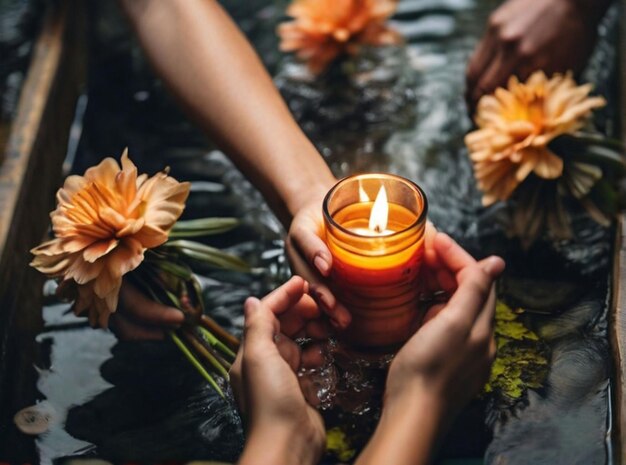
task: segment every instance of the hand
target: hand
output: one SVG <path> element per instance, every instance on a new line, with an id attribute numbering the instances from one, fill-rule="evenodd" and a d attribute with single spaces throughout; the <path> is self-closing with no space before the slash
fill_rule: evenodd
<path id="1" fill-rule="evenodd" d="M 294 273 L 302 276 L 311 283 L 311 294 L 336 328 L 345 329 L 351 321 L 350 313 L 334 296 L 324 281 L 330 274 L 332 266 L 332 256 L 324 240 L 325 234 L 322 212 L 323 198 L 331 185 L 315 192 L 310 195 L 308 201 L 298 208 L 291 224 L 286 242 L 286 251 Z"/>
<path id="2" fill-rule="evenodd" d="M 244 335 L 237 358 L 231 370 L 231 383 L 240 408 L 247 415 L 248 439 L 239 465 L 273 463 L 271 464 L 317 463 L 325 447 L 325 430 L 321 416 L 305 399 L 295 372 L 302 364 L 311 363 L 298 347 L 281 329 L 293 335 L 325 337 L 326 333 L 319 323 L 320 312 L 316 304 L 306 293 L 308 285 L 302 278 L 295 277 L 261 300 L 250 298 L 245 302 L 245 324 Z"/>
<path id="3" fill-rule="evenodd" d="M 552 73 L 569 71 L 580 72 L 586 63 L 595 45 L 598 22 L 611 2 L 607 0 L 508 0 L 490 15 L 487 32 L 470 59 L 467 71 L 467 85 L 466 96 L 470 107 L 474 109 L 481 96 L 493 92 L 496 88 L 505 84 L 511 75 L 516 75 L 524 81 L 533 71 L 543 69 L 549 77 Z"/>
<path id="4" fill-rule="evenodd" d="M 122 284 L 118 309 L 110 318 L 109 326 L 121 340 L 159 340 L 163 339 L 167 330 L 176 328 L 183 324 L 185 318 L 183 313 L 178 309 L 166 306 L 152 300 L 131 284 L 126 279 Z"/>
<path id="5" fill-rule="evenodd" d="M 380 463 L 383 457 L 389 462 L 398 465 L 428 463 L 436 442 L 462 407 L 477 393 L 487 380 L 495 351 L 493 335 L 493 321 L 495 305 L 494 281 L 504 269 L 504 263 L 499 257 L 490 257 L 478 263 L 446 234 L 437 233 L 431 237 L 430 262 L 436 262 L 438 267 L 431 275 L 433 284 L 440 278 L 443 288 L 451 286 L 450 276 L 455 276 L 455 292 L 447 303 L 432 307 L 426 316 L 424 324 L 396 355 L 389 369 L 382 416 L 374 436 L 359 459 L 357 464 Z M 421 431 L 418 436 L 413 431 Z"/>

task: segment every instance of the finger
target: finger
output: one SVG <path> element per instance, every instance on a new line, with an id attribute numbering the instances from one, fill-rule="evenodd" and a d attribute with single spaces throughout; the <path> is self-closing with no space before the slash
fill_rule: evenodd
<path id="1" fill-rule="evenodd" d="M 309 321 L 319 319 L 321 315 L 321 312 L 318 305 L 310 296 L 305 294 L 302 298 L 291 307 L 291 309 L 278 316 L 282 333 L 292 338 L 303 332 Z"/>
<path id="2" fill-rule="evenodd" d="M 437 255 L 434 249 L 434 239 L 437 233 L 437 231 L 433 224 L 429 220 L 426 225 L 425 232 L 425 237 L 424 258 L 425 262 L 429 268 L 433 268 L 441 266 L 437 258 Z"/>
<path id="3" fill-rule="evenodd" d="M 492 285 L 487 298 L 482 307 L 477 317 L 471 330 L 470 339 L 476 343 L 485 343 L 493 333 L 494 322 L 495 318 L 495 305 L 496 301 L 495 292 L 495 286 Z"/>
<path id="4" fill-rule="evenodd" d="M 493 280 L 477 263 L 466 268 L 460 273 L 459 280 L 459 287 L 448 303 L 445 312 L 442 312 L 442 316 L 445 314 L 451 324 L 451 331 L 457 331 L 468 336 L 474 324 L 484 307 L 490 294 Z"/>
<path id="5" fill-rule="evenodd" d="M 281 356 L 288 364 L 293 371 L 296 373 L 300 365 L 301 355 L 301 351 L 299 346 L 292 340 L 288 337 L 283 334 L 279 334 L 274 337 L 274 341 Z"/>
<path id="6" fill-rule="evenodd" d="M 109 325 L 113 331 L 120 340 L 130 341 L 147 340 L 160 340 L 164 339 L 164 331 L 161 329 L 156 327 L 141 325 L 136 323 L 119 313 L 114 313 L 109 320 Z"/>
<path id="7" fill-rule="evenodd" d="M 469 61 L 466 73 L 467 94 L 471 95 L 482 73 L 494 55 L 496 46 L 496 34 L 490 30 L 477 46 L 474 53 Z"/>
<path id="8" fill-rule="evenodd" d="M 259 299 L 250 296 L 246 301 L 244 305 L 245 322 L 244 327 L 244 335 L 245 345 L 243 355 L 243 365 L 246 365 L 246 359 L 256 357 L 261 358 L 268 353 L 273 353 L 276 349 L 274 342 L 274 335 L 279 333 L 279 324 L 269 307 L 265 306 Z"/>
<path id="9" fill-rule="evenodd" d="M 329 276 L 332 266 L 332 256 L 325 242 L 321 237 L 323 233 L 322 227 L 311 217 L 299 218 L 293 223 L 289 233 L 289 240 L 306 260 L 309 266 L 314 267 L 321 275 L 325 277 Z"/>
<path id="10" fill-rule="evenodd" d="M 319 320 L 315 320 L 307 323 L 304 329 L 304 336 L 316 340 L 324 340 L 328 338 L 330 334 L 329 329 L 325 321 Z"/>
<path id="11" fill-rule="evenodd" d="M 270 293 L 262 299 L 263 305 L 271 310 L 276 315 L 280 315 L 293 307 L 301 299 L 304 294 L 307 284 L 305 280 L 298 276 L 293 276 L 285 283 Z"/>
<path id="12" fill-rule="evenodd" d="M 519 55 L 506 47 L 501 47 L 490 64 L 488 66 L 475 88 L 472 94 L 472 99 L 474 103 L 478 102 L 483 95 L 490 94 L 498 87 L 504 86 L 513 72 L 519 64 L 520 59 Z"/>
<path id="13" fill-rule="evenodd" d="M 332 325 L 339 329 L 344 329 L 348 327 L 351 321 L 351 316 L 347 308 L 337 300 L 329 289 L 324 285 L 320 283 L 311 283 L 310 288 L 310 296 L 314 299 L 321 309 L 330 319 Z"/>
<path id="14" fill-rule="evenodd" d="M 319 306 L 322 311 L 329 317 L 333 326 L 344 330 L 349 324 L 351 320 L 351 316 L 348 310 L 340 303 L 336 299 L 328 287 L 320 282 L 319 278 L 307 265 L 305 261 L 299 253 L 288 240 L 286 243 L 287 252 L 293 269 L 296 270 L 309 282 L 310 294 Z"/>
<path id="15" fill-rule="evenodd" d="M 165 306 L 148 298 L 135 287 L 125 282 L 120 291 L 120 297 L 122 304 L 122 311 L 136 322 L 140 322 L 155 326 L 177 327 L 184 323 L 184 314 L 176 308 Z"/>
<path id="16" fill-rule="evenodd" d="M 424 317 L 422 322 L 422 326 L 423 326 L 431 320 L 433 319 L 445 308 L 446 304 L 444 303 L 439 303 L 441 304 L 436 304 L 431 306 L 427 311 Z"/>
<path id="17" fill-rule="evenodd" d="M 301 390 L 304 397 L 307 402 L 314 407 L 316 407 L 320 404 L 320 400 L 318 394 L 318 385 L 312 380 L 310 376 L 303 376 L 298 378 Z"/>
<path id="18" fill-rule="evenodd" d="M 476 264 L 476 260 L 455 241 L 451 237 L 444 233 L 437 233 L 434 239 L 434 248 L 437 252 L 438 258 L 442 263 L 442 265 L 452 272 L 457 273 L 469 265 Z"/>
<path id="19" fill-rule="evenodd" d="M 495 311 L 496 297 L 495 290 L 495 286 L 491 285 L 489 296 L 475 322 L 471 337 L 481 340 L 490 336 L 493 330 Z M 482 260 L 478 264 L 493 281 L 504 271 L 504 261 L 499 257 L 493 256 Z"/>
<path id="20" fill-rule="evenodd" d="M 242 362 L 244 346 L 242 340 L 236 357 L 229 371 L 229 380 L 233 394 L 239 410 L 242 414 L 246 414 L 246 407 L 242 374 Z"/>
<path id="21" fill-rule="evenodd" d="M 478 262 L 481 268 L 493 279 L 497 279 L 501 275 L 504 270 L 506 266 L 505 261 L 501 257 L 497 256 L 490 256 Z"/>
<path id="22" fill-rule="evenodd" d="M 318 368 L 324 365 L 325 361 L 324 352 L 321 344 L 313 344 L 302 350 L 301 357 L 301 366 L 306 369 L 313 369 Z"/>

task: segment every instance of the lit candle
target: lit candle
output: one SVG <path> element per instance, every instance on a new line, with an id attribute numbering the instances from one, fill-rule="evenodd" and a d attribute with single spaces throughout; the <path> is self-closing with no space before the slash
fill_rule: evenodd
<path id="1" fill-rule="evenodd" d="M 352 323 L 343 336 L 346 341 L 361 348 L 381 348 L 398 345 L 410 337 L 422 319 L 418 311 L 418 297 L 417 280 L 423 254 L 427 206 L 427 200 L 422 190 L 412 182 L 398 176 L 386 174 L 366 174 L 345 178 L 330 190 L 325 199 L 323 208 L 326 230 L 326 242 L 333 256 L 333 270 L 331 278 L 331 285 L 337 297 L 352 313 Z M 375 195 L 376 201 L 370 200 Z"/>

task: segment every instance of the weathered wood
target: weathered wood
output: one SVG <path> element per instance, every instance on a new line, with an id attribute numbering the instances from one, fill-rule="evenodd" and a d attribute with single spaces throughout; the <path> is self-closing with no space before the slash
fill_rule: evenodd
<path id="1" fill-rule="evenodd" d="M 617 222 L 616 239 L 613 266 L 613 293 L 610 323 L 610 336 L 614 361 L 613 384 L 613 425 L 614 463 L 619 464 L 626 464 L 626 323 L 626 212 L 622 212 Z M 626 60 L 623 55 L 626 51 L 626 20 L 623 13 L 626 9 L 626 0 L 621 0 L 620 28 L 619 53 L 617 54 L 619 62 L 620 86 L 620 125 L 622 141 L 626 136 Z"/>
<path id="2" fill-rule="evenodd" d="M 614 372 L 613 393 L 614 416 L 613 421 L 614 425 L 613 438 L 615 453 L 615 462 L 620 465 L 623 448 L 626 443 L 624 435 L 626 434 L 626 398 L 624 391 L 626 384 L 626 238 L 624 234 L 626 226 L 626 216 L 621 214 L 617 221 L 613 266 L 613 290 L 612 309 L 610 320 L 610 336 L 615 368 Z"/>
<path id="3" fill-rule="evenodd" d="M 61 177 L 61 166 L 66 153 L 67 141 L 77 99 L 84 76 L 82 25 L 80 1 L 64 0 L 51 7 L 35 46 L 33 56 L 21 94 L 16 117 L 12 125 L 3 162 L 0 166 L 0 411 L 3 417 L 30 400 L 34 389 L 32 361 L 35 348 L 34 336 L 41 325 L 41 292 L 42 278 L 28 266 L 30 259 L 29 250 L 42 239 L 49 224 L 48 212 L 53 206 L 54 191 L 58 188 Z"/>

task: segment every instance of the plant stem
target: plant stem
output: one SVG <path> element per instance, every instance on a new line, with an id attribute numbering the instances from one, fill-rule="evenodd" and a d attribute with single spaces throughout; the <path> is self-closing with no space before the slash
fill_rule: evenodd
<path id="1" fill-rule="evenodd" d="M 201 333 L 207 341 L 210 344 L 215 347 L 223 353 L 231 358 L 231 363 L 236 357 L 236 353 L 234 352 L 227 346 L 212 334 L 212 333 L 202 326 L 198 326 L 198 328 Z"/>
<path id="2" fill-rule="evenodd" d="M 201 342 L 197 340 L 195 336 L 188 331 L 184 330 L 181 332 L 186 340 L 197 353 L 203 357 L 227 380 L 229 379 L 229 375 L 226 369 L 214 355 L 210 353 L 207 349 Z"/>
<path id="3" fill-rule="evenodd" d="M 168 334 L 174 342 L 182 352 L 188 360 L 197 370 L 211 385 L 218 393 L 222 398 L 226 398 L 223 392 L 219 386 L 213 378 L 205 369 L 197 359 L 174 332 L 170 331 Z"/>
<path id="4" fill-rule="evenodd" d="M 202 315 L 200 321 L 200 325 L 210 331 L 215 336 L 220 339 L 232 350 L 236 352 L 239 347 L 239 340 L 235 337 L 230 334 L 222 328 L 212 319 L 206 315 Z"/>

